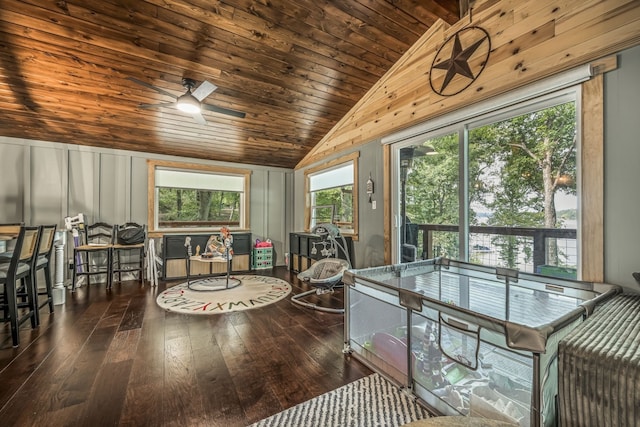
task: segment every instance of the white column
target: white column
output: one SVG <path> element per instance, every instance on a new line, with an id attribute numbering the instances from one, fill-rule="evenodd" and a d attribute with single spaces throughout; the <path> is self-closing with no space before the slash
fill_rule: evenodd
<path id="1" fill-rule="evenodd" d="M 52 293 L 53 301 L 54 305 L 61 305 L 65 303 L 66 299 L 66 290 L 64 286 L 64 273 L 65 267 L 64 252 L 64 248 L 66 241 L 66 231 L 56 231 L 56 240 L 54 241 L 55 257 L 55 264 L 54 283 Z"/>

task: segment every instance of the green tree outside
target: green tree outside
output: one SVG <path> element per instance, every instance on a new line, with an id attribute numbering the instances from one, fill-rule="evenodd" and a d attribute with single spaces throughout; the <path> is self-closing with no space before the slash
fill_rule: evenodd
<path id="1" fill-rule="evenodd" d="M 469 212 L 471 225 L 489 225 L 511 227 L 561 228 L 564 220 L 575 218 L 575 210 L 566 212 L 559 217 L 555 204 L 555 196 L 559 190 L 571 196 L 576 194 L 576 130 L 575 103 L 570 102 L 468 130 L 468 146 Z M 416 157 L 406 183 L 406 213 L 411 222 L 426 224 L 459 224 L 459 154 L 458 133 L 427 140 L 424 144 L 434 148 L 437 154 Z M 515 267 L 520 254 L 529 260 L 532 256 L 530 248 L 521 238 L 508 236 L 494 236 L 491 243 L 499 249 L 501 259 L 510 267 Z M 458 236 L 453 233 L 438 233 L 434 238 L 437 256 L 458 255 Z M 563 255 L 552 241 L 548 248 L 551 263 Z"/>
<path id="2" fill-rule="evenodd" d="M 214 191 L 172 188 L 160 188 L 158 192 L 159 222 L 198 222 L 237 223 L 239 219 L 240 193 L 234 192 Z"/>
<path id="3" fill-rule="evenodd" d="M 333 206 L 334 210 L 333 214 L 335 218 L 319 218 L 320 222 L 332 222 L 340 224 L 353 223 L 353 185 L 347 185 L 341 187 L 325 189 L 314 192 L 313 197 L 313 206 Z"/>

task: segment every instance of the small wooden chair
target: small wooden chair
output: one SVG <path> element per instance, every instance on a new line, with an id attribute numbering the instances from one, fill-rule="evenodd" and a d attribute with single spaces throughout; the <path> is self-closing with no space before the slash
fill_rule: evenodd
<path id="1" fill-rule="evenodd" d="M 118 275 L 118 282 L 122 281 L 121 273 L 137 272 L 140 283 L 144 282 L 144 264 L 145 250 L 146 230 L 144 226 L 133 222 L 129 222 L 116 228 L 113 249 L 113 260 L 114 264 L 112 270 L 113 273 Z M 141 236 L 136 236 L 143 240 L 139 243 L 131 243 L 121 239 L 128 230 L 133 230 L 142 231 Z"/>
<path id="2" fill-rule="evenodd" d="M 111 288 L 112 282 L 112 255 L 114 232 L 114 226 L 103 222 L 98 222 L 87 226 L 84 230 L 80 230 L 81 244 L 74 248 L 74 268 L 72 278 L 72 292 L 76 287 L 77 277 L 87 276 L 87 284 L 89 287 L 91 276 L 106 274 L 107 279 L 107 288 Z"/>

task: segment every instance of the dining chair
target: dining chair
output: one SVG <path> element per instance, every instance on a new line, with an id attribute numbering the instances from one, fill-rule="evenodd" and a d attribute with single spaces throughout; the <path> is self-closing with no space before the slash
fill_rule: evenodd
<path id="1" fill-rule="evenodd" d="M 30 268 L 28 273 L 22 277 L 19 277 L 19 284 L 16 289 L 16 295 L 18 303 L 18 308 L 28 308 L 29 310 L 34 312 L 35 321 L 36 325 L 40 325 L 40 321 L 38 309 L 38 293 L 36 273 L 36 267 L 38 256 L 40 242 L 42 235 L 42 226 L 34 226 L 32 227 L 28 227 L 28 231 L 35 228 L 37 229 L 37 236 L 35 242 L 35 246 L 34 250 L 30 252 L 30 257 L 22 261 L 28 264 Z"/>
<path id="2" fill-rule="evenodd" d="M 113 261 L 114 263 L 112 272 L 117 275 L 119 283 L 122 281 L 122 273 L 136 273 L 141 284 L 144 280 L 144 263 L 145 251 L 146 227 L 133 222 L 129 222 L 116 227 L 113 249 Z"/>
<path id="3" fill-rule="evenodd" d="M 11 256 L 12 252 L 7 250 L 7 243 L 15 239 L 19 233 L 21 228 L 25 223 L 2 223 L 0 226 L 0 242 L 2 245 L 2 251 L 0 251 L 0 263 L 4 260 L 8 260 Z"/>
<path id="4" fill-rule="evenodd" d="M 13 255 L 13 246 L 24 224 L 25 223 L 2 223 L 0 226 L 0 263 L 4 262 L 8 263 L 11 259 Z M 0 303 L 4 304 L 4 287 L 0 296 Z M 4 319 L 8 318 L 7 310 L 8 310 L 6 305 L 3 307 L 4 311 Z"/>
<path id="5" fill-rule="evenodd" d="M 72 291 L 75 291 L 77 284 L 77 278 L 87 276 L 87 285 L 90 285 L 91 280 L 91 276 L 100 275 L 106 275 L 107 288 L 111 288 L 112 280 L 112 254 L 114 234 L 114 226 L 104 222 L 97 222 L 79 230 L 80 236 L 80 245 L 74 247 L 73 255 L 74 261 L 74 267 L 72 277 Z"/>
<path id="6" fill-rule="evenodd" d="M 8 261 L 0 262 L 0 283 L 4 288 L 0 305 L 5 313 L 4 321 L 10 322 L 13 347 L 19 346 L 19 326 L 30 318 L 32 328 L 37 328 L 37 307 L 33 274 L 41 227 L 29 227 L 21 226 L 15 241 L 12 255 Z M 24 291 L 24 302 L 18 295 Z"/>
<path id="7" fill-rule="evenodd" d="M 38 307 L 36 311 L 38 325 L 40 322 L 40 317 L 39 310 L 49 304 L 49 310 L 52 314 L 54 310 L 52 290 L 51 265 L 51 257 L 53 250 L 56 230 L 57 226 L 54 224 L 52 225 L 43 225 L 42 228 L 35 265 L 34 277 L 36 293 L 36 299 Z M 43 270 L 45 282 L 45 287 L 41 290 L 37 283 L 37 272 Z M 41 295 L 47 297 L 42 301 L 38 300 Z"/>

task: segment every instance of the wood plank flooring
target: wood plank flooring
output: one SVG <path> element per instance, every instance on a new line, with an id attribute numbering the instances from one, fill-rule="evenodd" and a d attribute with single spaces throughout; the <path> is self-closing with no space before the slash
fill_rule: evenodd
<path id="1" fill-rule="evenodd" d="M 288 298 L 265 307 L 241 312 L 203 316 L 192 316 L 166 312 L 158 307 L 155 300 L 158 293 L 179 282 L 161 283 L 155 288 L 132 281 L 117 283 L 108 292 L 103 285 L 83 286 L 74 293 L 67 291 L 66 304 L 57 306 L 51 315 L 46 307 L 41 310 L 41 326 L 33 331 L 28 323 L 22 326 L 20 347 L 12 349 L 9 325 L 4 323 L 0 332 L 0 424 L 8 426 L 226 426 L 245 426 L 275 413 L 370 374 L 369 369 L 341 352 L 343 344 L 343 316 L 311 310 L 292 304 Z M 293 285 L 293 294 L 309 289 L 283 267 L 255 273 L 280 277 Z M 342 290 L 332 295 L 321 296 L 323 304 L 342 304 Z"/>

